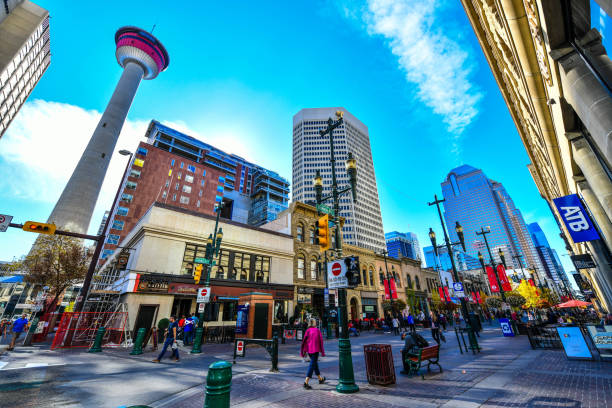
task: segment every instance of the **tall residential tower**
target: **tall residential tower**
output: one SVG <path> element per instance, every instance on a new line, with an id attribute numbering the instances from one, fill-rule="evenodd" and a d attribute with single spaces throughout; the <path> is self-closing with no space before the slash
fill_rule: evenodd
<path id="1" fill-rule="evenodd" d="M 345 243 L 376 251 L 382 251 L 386 247 L 375 174 L 370 145 L 368 129 L 362 122 L 345 109 L 340 107 L 302 109 L 293 118 L 293 200 L 308 203 L 315 203 L 315 193 L 313 182 L 316 170 L 320 170 L 324 185 L 323 195 L 331 194 L 331 172 L 329 136 L 321 137 L 318 130 L 325 130 L 328 118 L 335 117 L 335 112 L 339 110 L 344 111 L 344 124 L 335 130 L 333 135 L 337 180 L 340 185 L 348 185 L 349 179 L 344 164 L 350 151 L 357 159 L 357 202 L 353 203 L 349 196 L 343 196 L 340 200 L 340 216 L 346 219 L 343 229 L 343 239 Z"/>
<path id="2" fill-rule="evenodd" d="M 163 45 L 149 33 L 136 27 L 123 27 L 118 30 L 115 35 L 117 61 L 124 70 L 112 96 L 94 132 L 73 173 L 49 217 L 49 221 L 65 229 L 83 233 L 87 231 L 91 218 L 111 157 L 124 122 L 138 87 L 142 79 L 154 79 L 162 71 L 166 69 L 169 63 L 169 57 Z"/>

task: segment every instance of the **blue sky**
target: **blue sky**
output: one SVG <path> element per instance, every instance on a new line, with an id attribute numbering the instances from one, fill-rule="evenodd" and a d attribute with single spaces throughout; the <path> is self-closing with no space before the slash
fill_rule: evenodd
<path id="1" fill-rule="evenodd" d="M 489 177 L 503 183 L 528 222 L 538 221 L 560 255 L 565 253 L 554 220 L 527 171 L 528 157 L 461 5 L 455 1 L 416 0 L 412 1 L 363 0 L 268 2 L 238 1 L 227 7 L 221 2 L 169 2 L 153 1 L 66 2 L 35 0 L 50 11 L 52 63 L 0 144 L 0 200 L 2 213 L 14 215 L 14 221 L 46 220 L 111 94 L 122 71 L 114 59 L 114 33 L 119 26 L 132 25 L 152 29 L 171 55 L 169 68 L 155 79 L 141 83 L 116 149 L 134 149 L 151 119 L 158 119 L 291 178 L 292 116 L 303 107 L 343 106 L 369 127 L 385 231 L 411 231 L 417 233 L 423 246 L 428 245 L 426 232 L 430 226 L 441 230 L 435 209 L 427 207 L 449 170 L 463 163 L 482 168 Z M 104 209 L 109 208 L 126 159 L 114 156 L 89 231 L 95 234 Z M 0 235 L 0 261 L 26 254 L 35 237 L 16 229 Z M 605 28 L 608 16 L 600 22 L 597 6 L 593 10 L 593 26 Z M 560 256 L 567 269 L 573 269 L 567 256 Z"/>

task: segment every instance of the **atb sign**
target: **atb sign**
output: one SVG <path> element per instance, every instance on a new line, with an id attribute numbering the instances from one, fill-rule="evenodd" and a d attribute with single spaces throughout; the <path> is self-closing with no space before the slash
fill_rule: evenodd
<path id="1" fill-rule="evenodd" d="M 500 323 L 503 335 L 503 336 L 508 337 L 514 337 L 515 335 L 512 329 L 512 327 L 509 321 L 509 319 L 505 318 L 501 318 L 499 319 L 498 319 Z"/>
<path id="2" fill-rule="evenodd" d="M 465 294 L 463 286 L 461 282 L 454 282 L 453 285 L 453 290 L 456 297 L 460 298 L 464 298 L 465 296 Z"/>
<path id="3" fill-rule="evenodd" d="M 346 263 L 342 260 L 337 261 L 327 262 L 328 289 L 344 288 L 348 288 L 348 281 L 346 277 Z"/>
<path id="4" fill-rule="evenodd" d="M 237 340 L 236 343 L 236 356 L 243 357 L 244 357 L 245 351 L 245 345 L 243 340 Z"/>
<path id="5" fill-rule="evenodd" d="M 211 290 L 210 291 L 210 287 L 203 287 L 198 289 L 197 298 L 197 303 L 209 303 Z"/>
<path id="6" fill-rule="evenodd" d="M 9 215 L 6 215 L 0 214 L 0 232 L 5 232 L 9 226 L 9 225 L 11 222 L 13 217 Z"/>
<path id="7" fill-rule="evenodd" d="M 553 201 L 574 243 L 590 241 L 599 239 L 600 237 L 588 214 L 585 210 L 579 197 L 575 194 L 569 195 L 553 199 Z"/>

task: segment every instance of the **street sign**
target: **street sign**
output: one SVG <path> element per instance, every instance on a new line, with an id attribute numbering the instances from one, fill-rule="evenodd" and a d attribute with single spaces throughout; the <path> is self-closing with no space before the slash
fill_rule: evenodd
<path id="1" fill-rule="evenodd" d="M 346 270 L 347 270 L 345 262 L 342 260 L 338 260 L 336 261 L 328 262 L 327 264 L 328 284 L 328 288 L 332 289 L 341 288 L 348 288 L 348 281 L 346 277 Z"/>
<path id="2" fill-rule="evenodd" d="M 499 320 L 502 330 L 503 336 L 506 337 L 513 337 L 515 336 L 508 318 L 501 318 L 497 320 Z"/>
<path id="3" fill-rule="evenodd" d="M 204 264 L 209 265 L 216 265 L 216 261 L 213 260 L 212 263 L 209 259 L 205 258 L 197 257 L 199 258 L 195 258 L 194 263 Z"/>
<path id="4" fill-rule="evenodd" d="M 244 341 L 242 340 L 237 340 L 236 343 L 236 355 L 242 357 L 244 357 L 245 347 Z"/>
<path id="5" fill-rule="evenodd" d="M 596 240 L 601 238 L 588 214 L 583 207 L 581 199 L 574 193 L 569 195 L 553 199 L 553 201 L 574 243 Z"/>
<path id="6" fill-rule="evenodd" d="M 317 207 L 317 211 L 324 214 L 328 214 L 332 216 L 334 216 L 334 212 L 333 209 L 332 209 L 326 205 L 322 204 L 318 204 Z"/>
<path id="7" fill-rule="evenodd" d="M 0 232 L 5 232 L 7 229 L 12 220 L 13 217 L 9 215 L 6 215 L 0 214 Z"/>
<path id="8" fill-rule="evenodd" d="M 210 294 L 211 292 L 210 287 L 203 287 L 198 289 L 197 298 L 197 303 L 208 303 L 210 298 Z"/>
<path id="9" fill-rule="evenodd" d="M 203 313 L 205 309 L 205 303 L 199 303 L 198 306 L 198 311 L 199 313 Z"/>
<path id="10" fill-rule="evenodd" d="M 593 259 L 590 254 L 580 254 L 576 255 L 571 255 L 570 257 L 576 269 L 589 269 L 597 267 Z"/>
<path id="11" fill-rule="evenodd" d="M 463 286 L 461 282 L 454 282 L 453 285 L 453 289 L 455 296 L 461 298 L 465 297 L 465 294 Z"/>
<path id="12" fill-rule="evenodd" d="M 324 290 L 324 305 L 325 307 L 329 307 L 329 290 L 330 289 L 326 288 Z"/>

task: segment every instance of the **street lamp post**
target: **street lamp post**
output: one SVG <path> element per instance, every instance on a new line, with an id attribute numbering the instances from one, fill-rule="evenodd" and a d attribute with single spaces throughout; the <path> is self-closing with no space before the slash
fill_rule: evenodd
<path id="1" fill-rule="evenodd" d="M 521 274 L 524 278 L 524 273 L 523 269 L 522 260 L 521 261 L 522 256 L 521 255 L 517 253 L 517 254 L 512 257 L 512 258 L 517 260 L 518 261 L 521 273 Z M 514 274 L 516 277 L 516 272 Z"/>
<path id="2" fill-rule="evenodd" d="M 222 201 L 215 206 L 216 218 L 213 234 L 209 234 L 206 245 L 205 254 L 206 263 L 205 264 L 205 272 L 206 274 L 204 286 L 206 287 L 210 287 L 210 277 L 214 259 L 219 253 L 223 235 L 222 229 L 218 227 L 221 210 L 224 206 Z M 202 338 L 203 332 L 204 311 L 202 311 L 199 316 L 198 325 L 195 332 L 195 337 L 193 347 L 191 351 L 192 354 L 197 354 L 201 353 Z"/>
<path id="3" fill-rule="evenodd" d="M 332 218 L 334 226 L 335 240 L 334 245 L 337 259 L 342 256 L 342 246 L 339 211 L 339 199 L 340 195 L 348 192 L 352 193 L 353 202 L 356 202 L 356 161 L 350 152 L 346 163 L 346 169 L 349 176 L 350 186 L 339 190 L 336 177 L 333 135 L 333 130 L 337 128 L 343 124 L 343 111 L 336 111 L 337 120 L 328 119 L 327 128 L 319 131 L 321 138 L 329 133 L 331 171 L 332 175 L 332 182 L 331 186 L 332 194 L 323 198 L 323 184 L 321 175 L 318 170 L 314 180 L 317 208 L 323 202 L 331 199 L 333 203 L 333 214 Z M 347 320 L 347 288 L 338 288 L 338 296 L 339 340 L 339 380 L 336 390 L 341 393 L 353 393 L 359 391 L 359 387 L 355 383 Z"/>
<path id="4" fill-rule="evenodd" d="M 496 278 L 498 285 L 501 297 L 503 302 L 506 302 L 504 291 L 498 275 L 494 259 L 491 252 L 486 235 L 492 232 L 488 226 L 486 231 L 482 226 L 480 231 L 476 231 L 476 235 L 479 235 L 483 236 L 488 253 L 490 257 L 490 262 Z M 481 259 L 481 264 L 483 261 Z"/>
<path id="5" fill-rule="evenodd" d="M 395 314 L 393 308 L 394 303 L 393 300 L 393 295 L 391 291 L 391 280 L 392 278 L 395 282 L 395 277 L 390 275 L 388 268 L 387 262 L 386 255 L 388 255 L 388 251 L 384 249 L 381 253 L 383 256 L 385 265 L 387 280 L 389 288 L 389 296 L 391 308 L 391 313 L 394 318 Z"/>
<path id="6" fill-rule="evenodd" d="M 451 243 L 447 233 L 446 227 L 441 213 L 440 204 L 446 200 L 444 199 L 439 200 L 435 194 L 434 196 L 434 202 L 428 203 L 429 206 L 436 205 L 443 230 L 445 243 L 451 262 L 454 278 L 456 282 L 460 282 L 459 275 L 456 267 L 452 249 L 456 245 L 461 245 L 465 252 L 465 246 L 463 230 L 462 226 L 457 221 L 455 229 L 459 238 L 459 242 Z M 461 297 L 460 299 L 462 310 L 470 344 L 471 350 L 478 350 L 480 349 L 473 329 L 470 322 L 468 307 L 465 297 Z M 429 234 L 435 254 L 438 255 L 438 247 L 436 243 L 436 239 L 435 232 L 430 227 Z"/>

